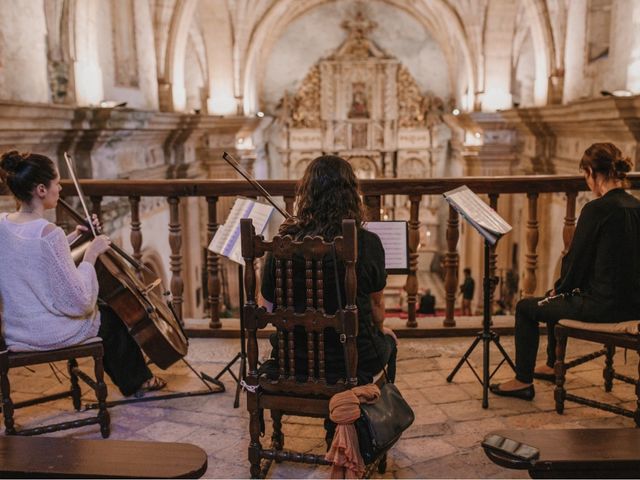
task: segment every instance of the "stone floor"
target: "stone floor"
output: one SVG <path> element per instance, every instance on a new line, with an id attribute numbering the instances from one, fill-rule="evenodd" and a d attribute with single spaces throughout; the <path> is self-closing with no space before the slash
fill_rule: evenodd
<path id="1" fill-rule="evenodd" d="M 471 342 L 472 338 L 441 338 L 437 339 L 402 339 L 399 352 L 397 385 L 416 412 L 416 421 L 389 454 L 388 470 L 383 478 L 500 478 L 527 477 L 520 471 L 502 469 L 488 461 L 478 443 L 490 431 L 503 428 L 534 428 L 633 427 L 631 419 L 568 403 L 564 416 L 555 413 L 551 383 L 536 382 L 537 396 L 533 402 L 490 396 L 488 410 L 481 407 L 482 388 L 466 364 L 458 373 L 452 383 L 446 383 L 447 376 Z M 210 456 L 206 478 L 243 478 L 248 476 L 247 448 L 248 444 L 248 417 L 243 398 L 239 409 L 233 409 L 234 382 L 227 374 L 223 379 L 228 389 L 225 393 L 208 396 L 177 399 L 114 407 L 111 411 L 113 439 L 148 440 L 194 443 L 204 449 Z M 601 387 L 602 362 L 594 361 L 576 368 L 567 379 L 571 390 L 633 408 L 635 398 L 632 386 L 616 385 L 612 393 L 606 394 Z M 214 375 L 238 352 L 238 339 L 193 339 L 188 358 L 196 369 Z M 319 420 L 285 417 L 286 447 L 308 451 L 322 452 L 324 431 Z M 60 386 L 50 366 L 42 366 L 31 370 L 23 369 L 12 371 L 12 387 L 17 401 L 28 394 L 55 392 Z M 70 401 L 58 401 L 46 406 L 31 407 L 17 412 L 16 418 L 18 425 L 29 426 L 40 420 L 61 421 L 70 418 Z M 327 467 L 311 467 L 284 463 L 271 467 L 271 478 L 289 478 L 328 477 Z M 170 391 L 199 389 L 199 383 L 181 363 L 160 374 L 168 381 Z M 77 430 L 57 432 L 57 436 L 72 436 L 78 438 L 100 438 L 98 427 L 92 426 Z M 631 357 L 624 364 L 624 355 L 618 354 L 615 365 L 622 373 L 636 373 L 636 359 Z M 589 351 L 589 345 L 577 341 L 568 348 L 571 354 Z M 481 360 L 481 348 L 477 348 L 470 362 L 478 367 Z M 504 365 L 494 378 L 503 379 L 510 376 L 509 368 Z M 504 337 L 503 343 L 508 352 L 513 352 L 513 337 Z M 499 359 L 497 350 L 493 346 L 491 363 L 495 364 Z M 119 398 L 110 384 L 110 399 Z M 86 401 L 92 401 L 92 395 L 87 392 Z"/>

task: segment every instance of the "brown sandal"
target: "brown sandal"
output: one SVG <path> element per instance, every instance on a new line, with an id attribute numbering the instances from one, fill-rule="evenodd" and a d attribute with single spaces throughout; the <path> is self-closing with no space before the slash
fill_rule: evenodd
<path id="1" fill-rule="evenodd" d="M 144 382 L 140 387 L 138 391 L 139 393 L 143 393 L 160 390 L 164 388 L 168 384 L 165 380 L 157 376 L 154 376 Z"/>

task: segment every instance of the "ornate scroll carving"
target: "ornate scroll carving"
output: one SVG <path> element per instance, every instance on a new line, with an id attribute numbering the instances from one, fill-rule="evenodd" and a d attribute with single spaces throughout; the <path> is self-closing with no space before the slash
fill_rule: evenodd
<path id="1" fill-rule="evenodd" d="M 320 112 L 320 91 L 321 93 L 320 69 L 319 65 L 315 65 L 306 76 L 300 88 L 292 101 L 291 122 L 291 126 L 295 128 L 319 128 L 321 125 Z"/>
<path id="2" fill-rule="evenodd" d="M 406 67 L 402 66 L 398 69 L 397 78 L 398 106 L 398 123 L 399 127 L 409 128 L 420 127 L 431 127 L 442 122 L 442 116 L 444 112 L 444 102 L 438 97 L 429 93 L 423 95 L 420 90 L 415 80 Z"/>

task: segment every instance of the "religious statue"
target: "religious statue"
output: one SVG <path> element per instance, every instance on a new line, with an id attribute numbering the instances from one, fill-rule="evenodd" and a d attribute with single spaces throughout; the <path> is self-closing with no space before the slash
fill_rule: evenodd
<path id="1" fill-rule="evenodd" d="M 352 100 L 351 105 L 348 116 L 350 118 L 369 118 L 369 114 L 368 110 L 366 90 L 366 84 L 363 82 L 356 82 L 352 84 Z"/>

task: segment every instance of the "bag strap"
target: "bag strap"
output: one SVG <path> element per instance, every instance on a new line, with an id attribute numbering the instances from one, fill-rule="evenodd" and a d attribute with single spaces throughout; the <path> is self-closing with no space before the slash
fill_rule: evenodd
<path id="1" fill-rule="evenodd" d="M 334 273 L 338 306 L 337 313 L 340 319 L 344 329 L 344 313 L 343 309 L 340 289 L 339 276 L 337 266 L 337 259 L 335 245 L 335 241 L 331 250 L 334 266 Z M 370 326 L 368 322 L 363 322 L 364 324 L 372 344 L 374 351 L 382 369 L 386 382 L 390 383 L 385 364 L 377 349 Z"/>

